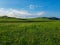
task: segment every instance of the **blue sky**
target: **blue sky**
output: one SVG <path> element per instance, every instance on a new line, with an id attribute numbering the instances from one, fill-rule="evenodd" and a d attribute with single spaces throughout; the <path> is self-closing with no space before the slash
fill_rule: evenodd
<path id="1" fill-rule="evenodd" d="M 4 15 L 8 13 L 8 16 L 10 16 L 11 15 L 12 18 L 14 15 L 15 17 L 39 17 L 40 16 L 60 17 L 60 0 L 0 0 L 0 15 Z M 3 12 L 4 14 L 2 14 Z M 5 13 L 6 12 L 6 13 Z M 17 13 L 16 12 L 17 12 Z M 16 14 L 15 14 L 16 13 Z M 12 15 L 13 15 L 13 16 Z M 22 16 L 23 15 L 23 16 Z"/>

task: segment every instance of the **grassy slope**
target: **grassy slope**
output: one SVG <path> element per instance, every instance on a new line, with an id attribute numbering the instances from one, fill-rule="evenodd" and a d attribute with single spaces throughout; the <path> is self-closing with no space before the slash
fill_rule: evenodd
<path id="1" fill-rule="evenodd" d="M 18 18 L 8 17 L 0 17 L 0 21 L 23 21 L 24 20 L 25 22 L 25 19 Z"/>
<path id="2" fill-rule="evenodd" d="M 7 23 L 9 22 L 4 23 L 0 23 L 0 45 L 60 45 L 60 21 L 55 21 L 51 22 L 26 22 L 12 23 Z"/>

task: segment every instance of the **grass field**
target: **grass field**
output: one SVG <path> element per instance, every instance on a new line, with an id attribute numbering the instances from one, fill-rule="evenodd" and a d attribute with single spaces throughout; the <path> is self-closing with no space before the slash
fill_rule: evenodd
<path id="1" fill-rule="evenodd" d="M 5 21 L 1 22 L 0 20 L 0 45 L 60 45 L 60 22 L 58 19 L 58 21 L 44 22 L 12 22 L 14 23 L 10 22 L 3 22 Z"/>

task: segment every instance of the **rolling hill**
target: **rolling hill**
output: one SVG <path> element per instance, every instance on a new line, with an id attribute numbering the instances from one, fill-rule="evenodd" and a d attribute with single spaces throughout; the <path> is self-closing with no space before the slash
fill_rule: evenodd
<path id="1" fill-rule="evenodd" d="M 47 22 L 51 21 L 60 20 L 59 18 L 53 17 L 44 17 L 32 18 L 27 18 L 29 19 L 25 18 L 26 19 L 22 18 L 18 18 L 12 17 L 3 16 L 1 17 L 0 18 L 0 22 L 45 22 L 43 21 Z"/>

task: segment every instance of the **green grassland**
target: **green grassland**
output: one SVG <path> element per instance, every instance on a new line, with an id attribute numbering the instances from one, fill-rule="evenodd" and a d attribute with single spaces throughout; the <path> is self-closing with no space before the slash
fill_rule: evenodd
<path id="1" fill-rule="evenodd" d="M 0 17 L 0 45 L 60 45 L 60 20 L 56 20 L 42 19 L 36 19 L 38 18 L 34 19 L 23 19 L 9 18 L 4 18 Z M 37 20 L 38 20 L 38 21 L 37 22 Z M 42 20 L 43 20 L 43 21 L 42 22 Z M 33 21 L 34 21 L 34 22 L 33 23 Z M 12 24 L 12 22 L 13 22 L 13 23 Z"/>

